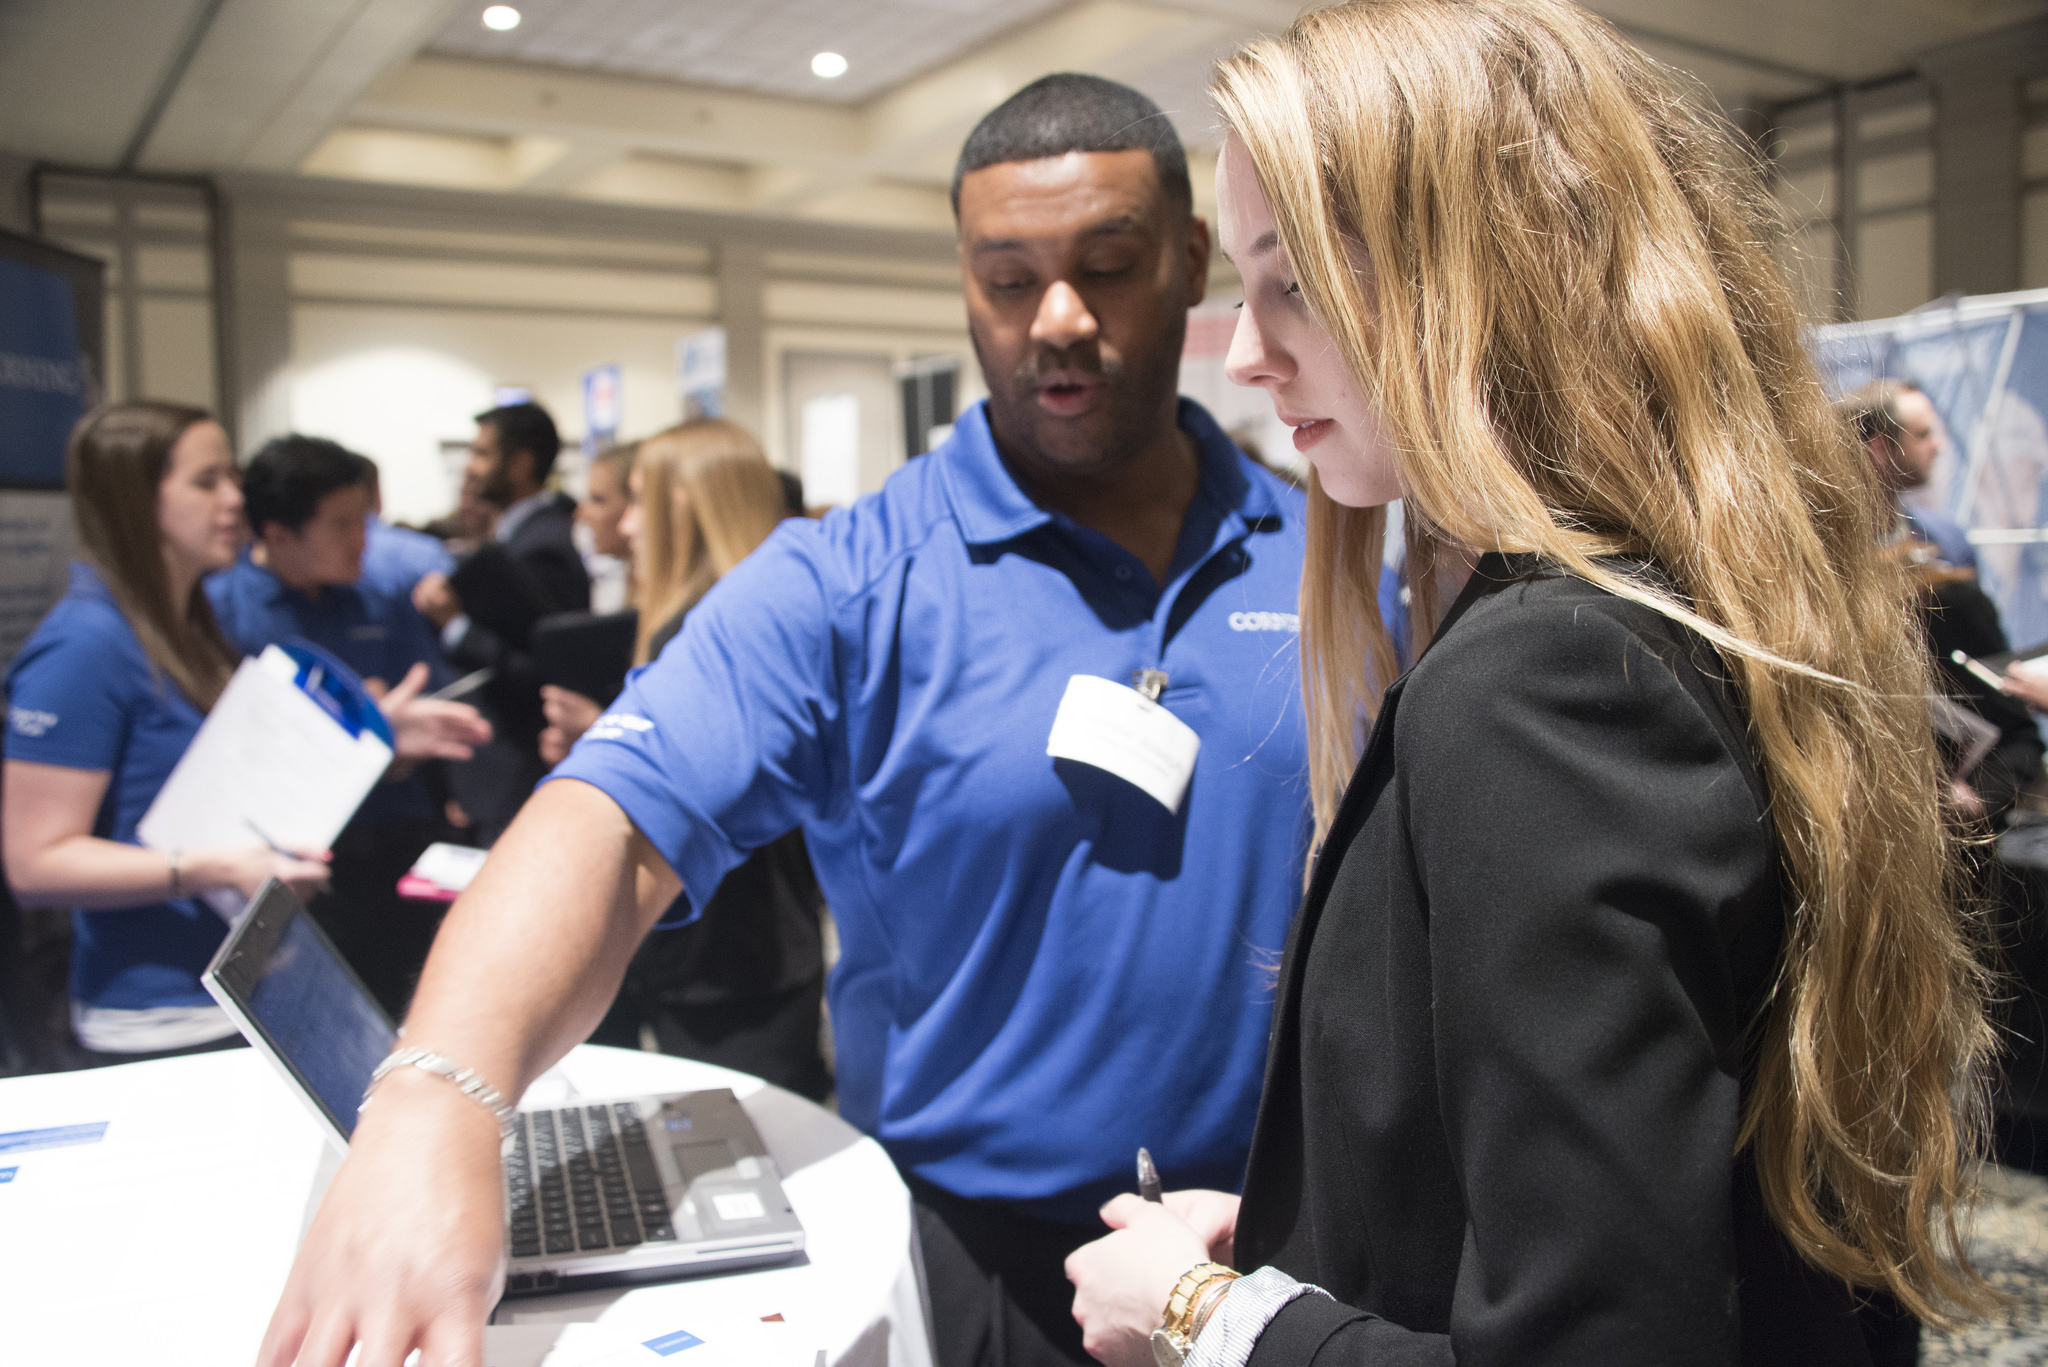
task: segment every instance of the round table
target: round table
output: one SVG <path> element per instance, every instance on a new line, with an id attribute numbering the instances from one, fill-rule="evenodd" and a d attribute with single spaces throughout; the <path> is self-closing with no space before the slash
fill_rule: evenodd
<path id="1" fill-rule="evenodd" d="M 161 1367 L 250 1363 L 298 1243 L 340 1158 L 298 1098 L 253 1050 L 234 1051 L 0 1082 L 0 1362 L 131 1363 L 145 1358 Z M 758 1343 L 737 1357 L 851 1367 L 931 1367 L 930 1335 L 909 1195 L 881 1147 L 821 1107 L 741 1073 L 656 1054 L 583 1045 L 533 1085 L 523 1104 L 548 1107 L 576 1099 L 729 1086 L 740 1099 L 783 1174 L 784 1187 L 807 1233 L 805 1254 L 790 1264 L 672 1281 L 503 1302 L 486 1331 L 486 1367 L 562 1367 L 630 1359 L 621 1348 L 682 1332 L 706 1343 L 674 1359 L 687 1367 L 718 1367 L 734 1334 L 761 1325 Z"/>

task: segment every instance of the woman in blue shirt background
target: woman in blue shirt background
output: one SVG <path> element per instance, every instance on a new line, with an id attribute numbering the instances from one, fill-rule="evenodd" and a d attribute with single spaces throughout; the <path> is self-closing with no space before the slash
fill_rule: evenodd
<path id="1" fill-rule="evenodd" d="M 9 883 L 22 904 L 73 907 L 72 1010 L 78 1040 L 97 1062 L 116 1062 L 220 1046 L 239 1036 L 198 980 L 227 929 L 200 894 L 227 887 L 251 897 L 272 876 L 303 894 L 327 880 L 324 862 L 274 852 L 263 844 L 160 852 L 138 846 L 135 829 L 232 674 L 237 658 L 221 632 L 200 584 L 203 575 L 231 564 L 243 537 L 242 499 L 228 437 L 204 410 L 144 399 L 109 406 L 87 416 L 71 435 L 66 474 L 79 548 L 69 589 L 25 644 L 7 673 L 8 715 L 0 828 Z"/>

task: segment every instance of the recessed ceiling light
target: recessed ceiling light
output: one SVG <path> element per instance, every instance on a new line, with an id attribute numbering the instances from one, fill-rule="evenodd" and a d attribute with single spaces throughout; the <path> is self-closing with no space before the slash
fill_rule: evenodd
<path id="1" fill-rule="evenodd" d="M 848 69 L 848 61 L 841 55 L 834 52 L 820 52 L 813 57 L 810 67 L 816 76 L 827 79 L 835 79 L 845 74 Z"/>
<path id="2" fill-rule="evenodd" d="M 485 27 L 497 31 L 508 31 L 515 28 L 520 24 L 522 16 L 516 8 L 508 5 L 491 5 L 484 9 L 482 15 L 482 22 Z"/>

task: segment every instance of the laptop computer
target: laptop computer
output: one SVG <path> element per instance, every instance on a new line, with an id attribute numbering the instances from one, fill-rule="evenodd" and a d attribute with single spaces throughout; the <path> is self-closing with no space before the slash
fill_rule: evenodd
<path id="1" fill-rule="evenodd" d="M 587 1099 L 553 1109 L 521 1110 L 504 1158 L 509 1251 L 507 1295 L 529 1294 L 789 1260 L 804 1248 L 805 1233 L 783 1190 L 775 1162 L 729 1088 L 694 1092 Z M 290 890 L 274 880 L 263 889 L 202 976 L 208 991 L 316 1115 L 332 1141 L 345 1149 L 370 1074 L 397 1043 L 398 1030 Z"/>

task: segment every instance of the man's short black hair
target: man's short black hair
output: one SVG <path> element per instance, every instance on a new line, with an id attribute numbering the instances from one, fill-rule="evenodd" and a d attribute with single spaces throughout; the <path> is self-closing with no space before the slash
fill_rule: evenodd
<path id="1" fill-rule="evenodd" d="M 1881 440 L 1894 451 L 1902 449 L 1904 442 L 1904 421 L 1897 405 L 1904 394 L 1925 392 L 1918 383 L 1910 379 L 1887 379 L 1873 380 L 1835 403 L 1837 415 L 1849 423 L 1862 443 Z"/>
<path id="2" fill-rule="evenodd" d="M 477 415 L 475 421 L 480 425 L 488 423 L 495 429 L 500 454 L 507 460 L 519 451 L 529 452 L 533 458 L 533 476 L 536 482 L 544 482 L 550 474 L 561 446 L 557 428 L 547 411 L 536 403 L 526 402 L 497 407 Z"/>
<path id="3" fill-rule="evenodd" d="M 368 486 L 368 460 L 331 440 L 292 433 L 270 440 L 251 459 L 242 475 L 245 511 L 250 527 L 260 537 L 266 524 L 276 523 L 296 534 L 315 514 L 321 501 L 339 489 Z"/>
<path id="4" fill-rule="evenodd" d="M 1098 77 L 1076 73 L 1055 73 L 1031 83 L 986 115 L 967 138 L 956 164 L 951 186 L 952 205 L 957 219 L 962 179 L 970 172 L 1001 163 L 1056 157 L 1072 152 L 1110 152 L 1137 149 L 1150 151 L 1160 184 L 1177 216 L 1191 215 L 1193 203 L 1185 150 L 1169 118 L 1153 101 L 1135 89 Z"/>

